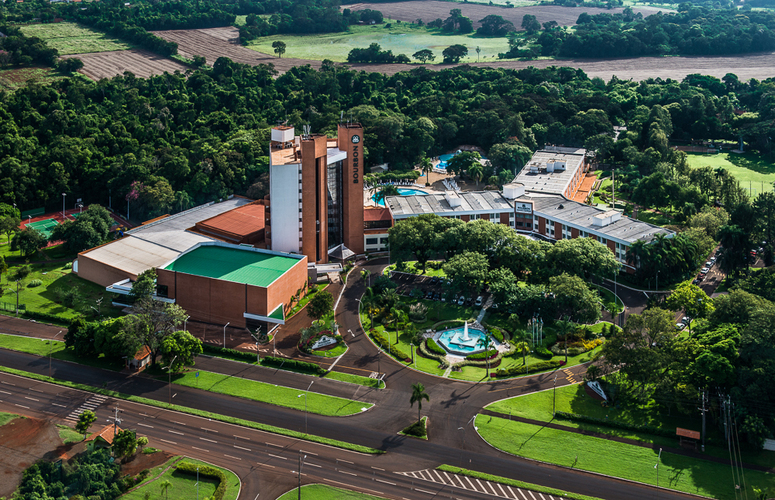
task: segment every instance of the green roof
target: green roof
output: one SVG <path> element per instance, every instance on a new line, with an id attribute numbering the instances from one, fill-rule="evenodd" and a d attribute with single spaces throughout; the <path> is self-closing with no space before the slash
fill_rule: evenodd
<path id="1" fill-rule="evenodd" d="M 205 245 L 197 248 L 181 256 L 164 268 L 183 273 L 264 287 L 268 286 L 299 262 L 299 259 L 237 248 L 231 248 L 214 245 Z"/>
<path id="2" fill-rule="evenodd" d="M 283 304 L 280 304 L 277 308 L 268 315 L 269 318 L 271 318 L 283 321 L 285 320 L 283 306 Z"/>

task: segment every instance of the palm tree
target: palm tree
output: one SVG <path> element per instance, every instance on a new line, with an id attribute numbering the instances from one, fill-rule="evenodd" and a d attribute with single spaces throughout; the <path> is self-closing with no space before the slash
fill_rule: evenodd
<path id="1" fill-rule="evenodd" d="M 469 167 L 467 171 L 468 176 L 474 179 L 477 185 L 481 181 L 484 172 L 483 167 L 480 162 L 476 162 Z"/>
<path id="2" fill-rule="evenodd" d="M 368 270 L 365 269 L 361 271 L 361 276 L 363 280 L 368 280 L 368 287 L 370 287 L 370 280 L 371 272 Z"/>
<path id="3" fill-rule="evenodd" d="M 168 490 L 172 485 L 172 484 L 169 480 L 165 480 L 160 483 L 162 494 L 165 494 L 166 499 L 168 500 Z"/>
<path id="4" fill-rule="evenodd" d="M 529 351 L 530 348 L 528 343 L 524 341 L 521 341 L 515 344 L 515 348 L 518 353 L 521 352 L 523 355 L 523 365 L 527 364 L 526 363 L 526 355 Z"/>
<path id="5" fill-rule="evenodd" d="M 421 415 L 422 399 L 429 401 L 429 395 L 425 391 L 425 386 L 421 383 L 416 383 L 412 385 L 412 394 L 410 400 L 410 407 L 414 407 L 413 406 L 416 401 L 418 404 L 418 421 L 422 420 L 421 419 Z"/>
<path id="6" fill-rule="evenodd" d="M 430 183 L 429 174 L 433 170 L 433 166 L 431 161 L 429 158 L 424 156 L 420 161 L 419 166 L 420 166 L 420 170 L 426 177 L 426 183 L 428 184 Z"/>
<path id="7" fill-rule="evenodd" d="M 396 332 L 396 340 L 395 344 L 398 344 L 399 340 L 399 324 L 404 324 L 408 319 L 407 313 L 397 307 L 392 307 L 390 310 L 390 316 L 392 320 L 393 325 Z"/>
<path id="8" fill-rule="evenodd" d="M 381 295 L 381 302 L 385 307 L 389 309 L 393 307 L 398 301 L 399 297 L 395 289 L 390 288 L 384 290 Z"/>
<path id="9" fill-rule="evenodd" d="M 477 343 L 477 347 L 480 347 L 484 349 L 486 353 L 490 351 L 494 346 L 492 339 L 487 335 L 483 336 L 485 337 L 480 337 Z M 489 373 L 490 359 L 488 355 L 487 360 L 487 377 L 489 377 Z"/>
<path id="10" fill-rule="evenodd" d="M 373 321 L 373 312 L 377 305 L 379 299 L 374 293 L 373 289 L 369 287 L 364 294 L 361 299 L 361 305 L 366 308 L 370 318 L 370 328 L 374 328 Z"/>
<path id="11" fill-rule="evenodd" d="M 374 197 L 375 202 L 379 203 L 384 201 L 385 197 L 390 196 L 399 196 L 400 194 L 397 187 L 393 185 L 386 185 L 381 188 Z"/>
<path id="12" fill-rule="evenodd" d="M 558 320 L 555 324 L 555 329 L 557 332 L 558 336 L 562 335 L 564 339 L 565 361 L 566 365 L 568 360 L 567 345 L 568 335 L 574 330 L 576 325 L 571 321 L 567 316 L 565 320 Z"/>

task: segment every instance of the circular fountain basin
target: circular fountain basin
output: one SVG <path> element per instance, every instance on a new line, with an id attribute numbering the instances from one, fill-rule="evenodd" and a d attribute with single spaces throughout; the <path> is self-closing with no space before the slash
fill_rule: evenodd
<path id="1" fill-rule="evenodd" d="M 487 334 L 482 330 L 474 328 L 468 328 L 468 339 L 464 335 L 464 327 L 460 327 L 448 330 L 441 333 L 437 341 L 442 347 L 452 354 L 466 356 L 470 354 L 484 351 L 484 349 L 477 345 L 481 338 L 486 338 Z"/>

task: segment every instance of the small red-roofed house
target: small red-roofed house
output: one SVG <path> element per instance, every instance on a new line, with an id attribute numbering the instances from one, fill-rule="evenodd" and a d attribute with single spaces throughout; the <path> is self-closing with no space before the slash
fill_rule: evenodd
<path id="1" fill-rule="evenodd" d="M 112 424 L 110 424 L 105 426 L 102 430 L 93 434 L 86 439 L 90 451 L 95 449 L 112 447 L 113 439 L 118 433 L 123 432 L 121 428 Z"/>

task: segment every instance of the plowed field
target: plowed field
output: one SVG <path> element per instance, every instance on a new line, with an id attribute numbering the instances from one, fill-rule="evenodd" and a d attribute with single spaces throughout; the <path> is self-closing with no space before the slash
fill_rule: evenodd
<path id="1" fill-rule="evenodd" d="M 98 80 L 102 78 L 111 78 L 117 75 L 121 75 L 126 71 L 132 72 L 135 76 L 145 78 L 167 72 L 172 73 L 177 70 L 183 72 L 188 68 L 184 65 L 171 59 L 166 58 L 144 50 L 123 50 L 125 51 L 102 52 L 64 56 L 62 58 L 76 57 L 82 60 L 85 66 L 79 71 L 93 80 Z"/>
<path id="2" fill-rule="evenodd" d="M 536 16 L 537 20 L 542 23 L 554 20 L 562 26 L 568 26 L 575 25 L 580 14 L 585 12 L 591 15 L 602 13 L 614 14 L 624 9 L 577 8 L 558 6 L 530 6 L 510 8 L 495 6 L 428 0 L 415 0 L 406 2 L 388 3 L 360 3 L 342 6 L 354 11 L 367 9 L 378 10 L 387 18 L 410 22 L 414 21 L 419 18 L 427 23 L 438 18 L 445 19 L 449 17 L 451 9 L 460 9 L 463 16 L 469 17 L 474 23 L 475 28 L 480 26 L 479 21 L 488 15 L 500 15 L 506 20 L 511 21 L 517 29 L 521 29 L 521 25 L 523 16 L 529 14 Z M 642 12 L 644 17 L 658 12 L 654 9 L 634 8 L 634 12 Z"/>

